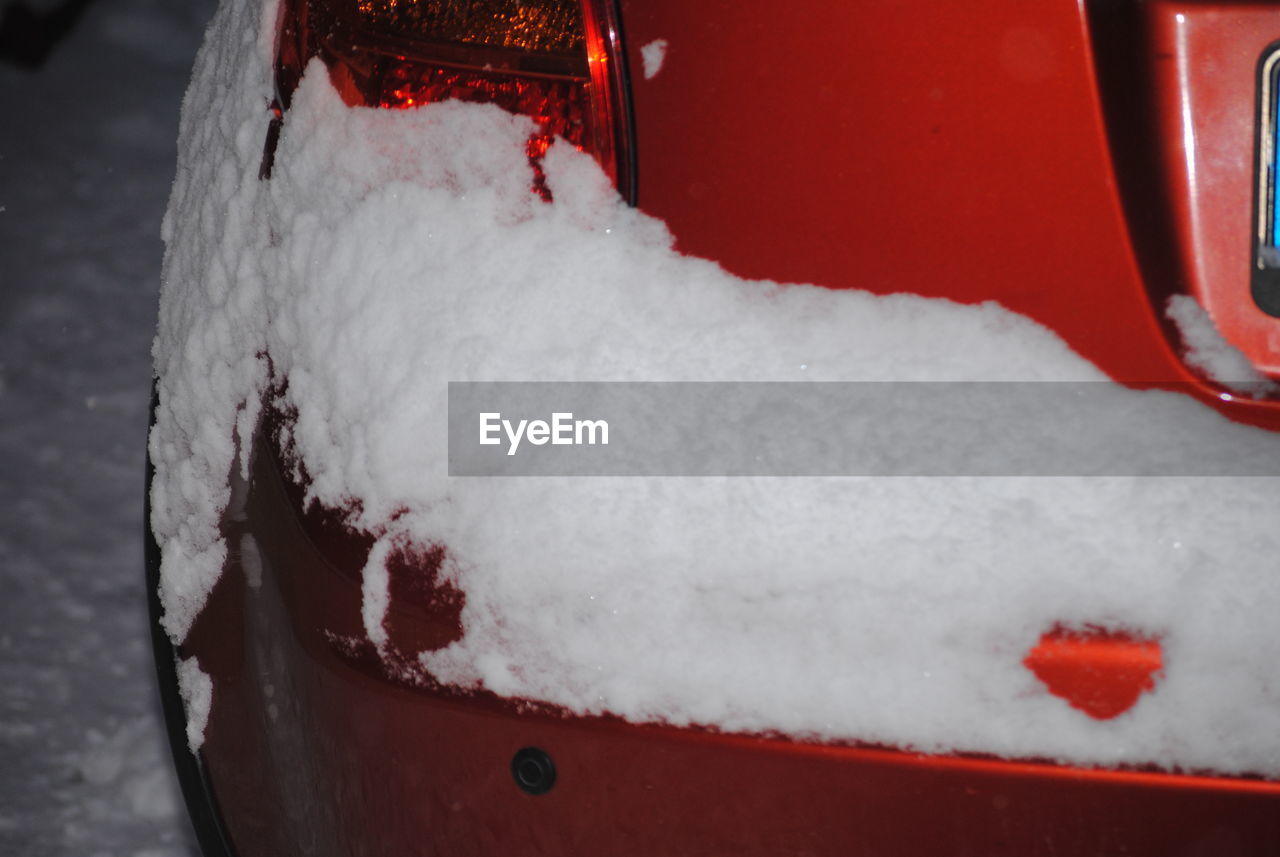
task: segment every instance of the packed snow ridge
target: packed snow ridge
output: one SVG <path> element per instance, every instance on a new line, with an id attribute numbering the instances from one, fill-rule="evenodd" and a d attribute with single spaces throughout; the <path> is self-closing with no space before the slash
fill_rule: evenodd
<path id="1" fill-rule="evenodd" d="M 381 535 L 362 588 L 370 642 L 381 645 L 387 573 L 376 564 L 397 542 L 448 547 L 445 579 L 466 594 L 463 639 L 418 659 L 440 681 L 635 719 L 947 750 L 1280 775 L 1280 640 L 1277 636 L 1280 484 L 1269 478 L 595 478 L 467 479 L 447 475 L 446 386 L 449 381 L 1105 380 L 1049 330 L 999 307 L 739 280 L 712 263 L 678 255 L 663 224 L 623 204 L 591 158 L 555 144 L 544 161 L 552 205 L 532 195 L 525 145 L 532 124 L 492 107 L 446 103 L 406 112 L 346 107 L 314 64 L 294 96 L 269 183 L 257 180 L 269 93 L 270 28 L 276 13 L 249 0 L 227 0 L 212 26 L 185 103 L 180 167 L 166 224 L 167 256 L 156 358 L 162 402 L 150 448 L 158 469 L 152 520 L 163 547 L 162 591 L 169 634 L 182 639 L 219 574 L 227 551 L 217 531 L 238 440 L 245 451 L 271 364 L 297 414 L 291 440 L 310 477 L 309 498 L 353 511 L 350 525 Z M 1020 662 L 1044 631 L 1058 624 L 1134 629 L 1161 638 L 1166 672 L 1133 709 L 1112 720 L 1094 721 L 1050 694 Z M 1186 453 L 1243 443 L 1276 453 L 1275 437 L 1225 421 L 1195 402 L 1165 393 L 1121 392 L 1118 417 L 1138 433 L 1151 419 L 1187 421 Z M 1000 414 L 988 414 L 957 443 L 1000 444 Z"/>

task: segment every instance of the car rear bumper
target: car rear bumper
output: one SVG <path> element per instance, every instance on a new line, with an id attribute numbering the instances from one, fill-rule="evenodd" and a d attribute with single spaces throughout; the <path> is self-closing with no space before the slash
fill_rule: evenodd
<path id="1" fill-rule="evenodd" d="M 344 532 L 332 514 L 301 510 L 301 497 L 271 444 L 263 443 L 227 517 L 228 567 L 180 653 L 198 659 L 215 684 L 213 706 L 202 753 L 209 786 L 234 850 L 242 857 L 269 855 L 611 855 L 1020 855 L 1273 855 L 1280 852 L 1280 783 L 1135 771 L 1105 771 L 985 758 L 932 756 L 875 747 L 835 746 L 578 717 L 534 705 L 428 687 L 400 677 L 364 640 L 359 569 L 369 543 Z M 524 748 L 538 748 L 555 763 L 555 785 L 532 795 L 513 776 L 512 758 Z M 396 619 L 416 624 L 419 639 L 446 639 L 458 616 L 449 609 Z"/>

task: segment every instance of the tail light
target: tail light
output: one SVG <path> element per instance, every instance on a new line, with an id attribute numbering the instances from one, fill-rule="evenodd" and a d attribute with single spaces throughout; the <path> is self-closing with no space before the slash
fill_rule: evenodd
<path id="1" fill-rule="evenodd" d="M 1058 626 L 1045 633 L 1023 662 L 1046 686 L 1050 692 L 1092 717 L 1101 720 L 1114 718 L 1133 707 L 1143 693 L 1152 690 L 1163 669 L 1163 654 L 1160 640 L 1156 637 L 1091 626 L 1077 630 Z"/>
<path id="2" fill-rule="evenodd" d="M 322 58 L 336 87 L 348 104 L 401 109 L 449 99 L 496 104 L 512 113 L 531 117 L 539 128 L 529 140 L 529 156 L 535 168 L 535 189 L 548 197 L 537 163 L 556 136 L 595 156 L 625 198 L 634 203 L 634 175 L 627 94 L 617 14 L 612 0 L 286 0 L 278 47 L 276 72 L 277 116 L 286 109 L 305 65 L 313 56 Z M 264 161 L 264 174 L 269 174 L 271 152 Z"/>

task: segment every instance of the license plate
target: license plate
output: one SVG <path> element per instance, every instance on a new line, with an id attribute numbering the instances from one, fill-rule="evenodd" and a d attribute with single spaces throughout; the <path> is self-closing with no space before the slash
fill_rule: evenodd
<path id="1" fill-rule="evenodd" d="M 1277 177 L 1280 172 L 1280 123 L 1276 120 L 1280 114 L 1280 42 L 1271 46 L 1260 61 L 1257 84 L 1256 177 L 1252 272 L 1251 285 L 1254 299 L 1258 306 L 1270 315 L 1280 316 L 1280 215 L 1277 209 Z"/>

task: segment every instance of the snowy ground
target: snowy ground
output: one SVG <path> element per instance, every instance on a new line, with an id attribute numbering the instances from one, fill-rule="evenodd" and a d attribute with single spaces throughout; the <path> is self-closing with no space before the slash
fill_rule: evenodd
<path id="1" fill-rule="evenodd" d="M 163 740 L 148 643 L 142 575 L 142 488 L 150 361 L 161 251 L 158 226 L 173 175 L 178 107 L 211 4 L 201 0 L 98 0 L 45 66 L 33 72 L 0 65 L 0 450 L 0 854 L 10 857 L 185 857 L 196 854 Z"/>

